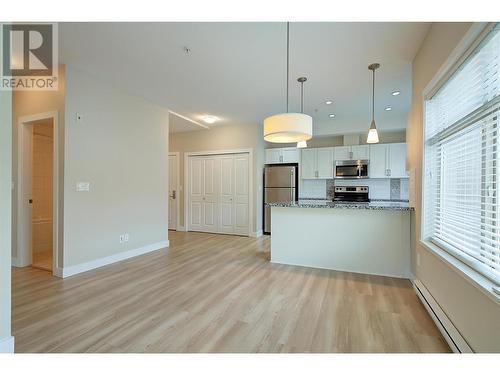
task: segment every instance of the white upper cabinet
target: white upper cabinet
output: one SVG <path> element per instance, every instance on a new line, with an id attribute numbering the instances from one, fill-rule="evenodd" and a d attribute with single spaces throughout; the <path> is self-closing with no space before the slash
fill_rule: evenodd
<path id="1" fill-rule="evenodd" d="M 266 149 L 265 152 L 265 163 L 268 164 L 273 164 L 280 163 L 281 161 L 281 149 L 277 148 L 272 148 L 274 149 Z"/>
<path id="2" fill-rule="evenodd" d="M 389 177 L 394 178 L 404 178 L 408 177 L 406 169 L 406 156 L 407 158 L 406 143 L 395 143 L 393 144 L 389 144 Z"/>
<path id="3" fill-rule="evenodd" d="M 282 162 L 285 163 L 298 163 L 300 159 L 300 149 L 299 149 L 295 147 L 291 147 L 289 148 L 282 148 Z"/>
<path id="4" fill-rule="evenodd" d="M 350 146 L 336 146 L 338 147 L 334 147 L 334 154 L 335 160 L 351 160 L 350 156 L 351 148 Z"/>
<path id="5" fill-rule="evenodd" d="M 301 153 L 300 174 L 302 179 L 315 179 L 316 177 L 317 154 L 316 149 L 311 148 L 302 149 Z"/>
<path id="6" fill-rule="evenodd" d="M 369 146 L 367 145 L 355 145 L 351 146 L 351 159 L 354 160 L 365 160 L 369 159 Z"/>
<path id="7" fill-rule="evenodd" d="M 370 145 L 370 153 L 369 158 L 370 162 L 369 167 L 369 178 L 407 178 L 406 167 L 406 143 L 394 143 L 392 144 L 380 144 Z"/>
<path id="8" fill-rule="evenodd" d="M 354 145 L 352 146 L 340 146 L 334 147 L 335 160 L 350 160 L 369 159 L 369 145 Z"/>
<path id="9" fill-rule="evenodd" d="M 388 149 L 386 144 L 375 144 L 369 146 L 369 178 L 387 178 L 387 169 L 388 171 L 387 162 L 387 151 Z"/>
<path id="10" fill-rule="evenodd" d="M 295 147 L 291 147 L 287 148 L 274 148 L 265 150 L 265 163 L 268 164 L 293 163 L 298 163 L 300 158 L 300 150 Z"/>
<path id="11" fill-rule="evenodd" d="M 322 179 L 329 179 L 333 178 L 333 168 L 334 170 L 333 161 L 333 155 L 334 153 L 333 148 L 317 148 L 317 178 Z"/>
<path id="12" fill-rule="evenodd" d="M 300 167 L 302 179 L 329 179 L 333 178 L 333 157 L 334 153 L 333 148 L 309 148 L 307 149 L 303 149 L 301 153 L 301 160 Z"/>

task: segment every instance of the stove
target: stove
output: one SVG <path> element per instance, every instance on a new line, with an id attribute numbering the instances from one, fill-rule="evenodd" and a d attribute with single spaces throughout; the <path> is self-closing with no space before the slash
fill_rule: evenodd
<path id="1" fill-rule="evenodd" d="M 335 186 L 334 191 L 334 196 L 333 201 L 337 203 L 344 203 L 342 202 L 349 203 L 353 202 L 360 203 L 369 203 L 369 190 L 368 186 Z"/>

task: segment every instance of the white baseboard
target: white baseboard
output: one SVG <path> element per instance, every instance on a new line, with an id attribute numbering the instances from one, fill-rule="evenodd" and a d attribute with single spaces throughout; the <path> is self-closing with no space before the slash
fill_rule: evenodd
<path id="1" fill-rule="evenodd" d="M 257 238 L 262 236 L 263 235 L 263 231 L 261 230 L 259 230 L 255 232 L 251 232 L 250 237 L 252 237 Z"/>
<path id="2" fill-rule="evenodd" d="M 179 231 L 186 232 L 186 230 L 185 226 L 182 226 L 178 225 L 176 230 Z"/>
<path id="3" fill-rule="evenodd" d="M 12 257 L 11 260 L 11 265 L 14 267 L 21 267 L 21 266 L 20 262 L 17 257 Z"/>
<path id="4" fill-rule="evenodd" d="M 415 291 L 443 336 L 454 353 L 473 353 L 473 351 L 445 313 L 421 281 L 416 278 L 413 282 Z"/>
<path id="5" fill-rule="evenodd" d="M 12 336 L 1 339 L 0 340 L 0 353 L 14 353 L 14 338 L 15 337 Z"/>
<path id="6" fill-rule="evenodd" d="M 64 278 L 78 274 L 114 263 L 118 262 L 141 255 L 164 248 L 169 247 L 169 240 L 163 241 L 141 247 L 98 259 L 76 265 L 56 269 L 54 273 L 57 276 Z"/>

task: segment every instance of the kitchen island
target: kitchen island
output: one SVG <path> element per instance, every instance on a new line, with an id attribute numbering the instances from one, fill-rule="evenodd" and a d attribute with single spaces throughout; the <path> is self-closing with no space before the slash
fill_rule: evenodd
<path id="1" fill-rule="evenodd" d="M 369 203 L 336 203 L 324 200 L 302 200 L 298 202 L 286 203 L 269 203 L 272 211 L 271 262 L 285 264 L 352 272 L 406 278 L 411 278 L 410 257 L 410 209 L 407 202 L 381 201 L 373 201 Z"/>

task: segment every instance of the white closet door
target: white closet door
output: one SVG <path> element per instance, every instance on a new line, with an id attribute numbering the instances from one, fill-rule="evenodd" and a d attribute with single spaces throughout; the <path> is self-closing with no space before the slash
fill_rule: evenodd
<path id="1" fill-rule="evenodd" d="M 203 175 L 204 159 L 197 157 L 190 157 L 189 160 L 189 230 L 199 231 L 203 230 L 203 219 L 202 221 L 203 213 Z"/>
<path id="2" fill-rule="evenodd" d="M 234 168 L 234 155 L 224 155 L 219 158 L 220 166 L 220 187 L 219 200 L 220 204 L 219 211 L 219 232 L 229 234 L 234 233 L 235 221 L 234 219 L 235 215 L 235 208 L 234 201 L 235 191 L 234 187 L 235 183 Z"/>
<path id="3" fill-rule="evenodd" d="M 217 157 L 206 157 L 203 161 L 203 194 L 202 203 L 203 205 L 202 230 L 209 232 L 217 232 L 218 225 L 217 194 L 217 182 L 216 178 L 217 170 Z"/>
<path id="4" fill-rule="evenodd" d="M 235 188 L 234 195 L 234 218 L 235 216 L 234 225 L 234 234 L 249 235 L 249 154 L 234 154 L 234 184 Z"/>

